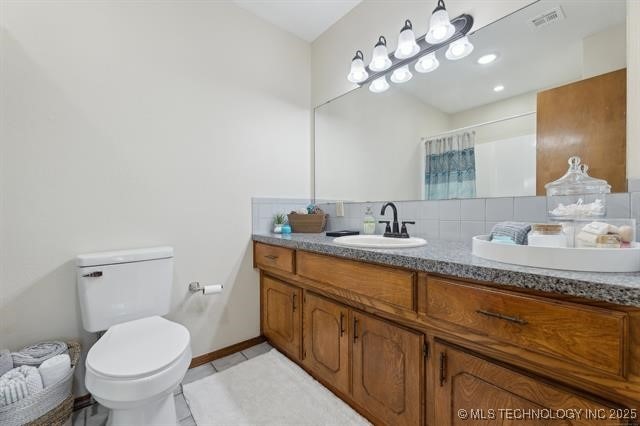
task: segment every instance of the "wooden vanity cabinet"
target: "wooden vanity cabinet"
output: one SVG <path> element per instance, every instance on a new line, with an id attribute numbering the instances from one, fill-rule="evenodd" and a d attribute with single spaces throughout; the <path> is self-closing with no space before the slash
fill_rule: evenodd
<path id="1" fill-rule="evenodd" d="M 330 383 L 338 390 L 345 394 L 350 394 L 349 353 L 350 337 L 349 322 L 349 309 L 345 306 L 331 301 L 313 293 L 306 292 L 304 296 L 304 325 L 303 329 L 304 343 L 304 351 L 303 364 L 325 382 Z"/>
<path id="2" fill-rule="evenodd" d="M 295 359 L 300 359 L 301 351 L 301 331 L 302 321 L 301 298 L 302 292 L 299 288 L 267 276 L 262 276 L 261 293 L 262 305 L 261 326 L 263 335 L 281 350 Z"/>
<path id="3" fill-rule="evenodd" d="M 377 418 L 389 425 L 422 425 L 422 395 L 424 370 L 423 351 L 423 335 L 363 313 L 352 311 L 353 369 L 353 399 L 359 405 L 364 407 Z"/>
<path id="4" fill-rule="evenodd" d="M 610 417 L 613 411 L 621 408 L 614 405 L 595 400 L 521 372 L 462 349 L 437 341 L 434 350 L 438 365 L 437 382 L 433 386 L 435 414 L 438 425 L 475 425 L 520 424 L 542 425 L 547 424 L 578 425 L 597 425 L 626 424 L 624 419 L 612 421 Z M 533 413 L 547 408 L 552 413 L 558 413 L 566 409 L 582 410 L 580 418 L 556 420 L 534 419 L 522 420 L 522 416 L 529 412 Z M 623 410 L 614 412 L 620 414 Z"/>

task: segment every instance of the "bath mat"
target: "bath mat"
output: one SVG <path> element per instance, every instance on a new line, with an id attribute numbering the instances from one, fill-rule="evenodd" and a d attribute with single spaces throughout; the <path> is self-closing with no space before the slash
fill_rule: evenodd
<path id="1" fill-rule="evenodd" d="M 324 426 L 369 425 L 370 423 L 290 360 L 273 348 L 268 352 L 223 371 L 191 383 L 183 385 L 183 392 L 197 426 L 257 425 L 290 426 Z"/>

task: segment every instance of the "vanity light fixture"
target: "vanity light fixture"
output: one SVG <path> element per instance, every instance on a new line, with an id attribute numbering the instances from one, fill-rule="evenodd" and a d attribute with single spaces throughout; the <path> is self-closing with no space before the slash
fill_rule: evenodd
<path id="1" fill-rule="evenodd" d="M 409 65 L 405 65 L 401 67 L 394 70 L 390 78 L 392 82 L 398 84 L 406 82 L 410 80 L 413 76 L 409 69 Z"/>
<path id="2" fill-rule="evenodd" d="M 434 10 L 430 19 L 429 29 L 425 37 L 426 42 L 432 44 L 440 44 L 450 39 L 454 34 L 456 30 L 453 24 L 451 24 L 449 16 L 445 6 L 444 0 L 438 0 L 437 6 Z"/>
<path id="3" fill-rule="evenodd" d="M 430 53 L 421 57 L 415 65 L 415 70 L 420 73 L 426 73 L 431 72 L 435 70 L 439 67 L 439 62 L 436 56 L 434 51 Z"/>
<path id="4" fill-rule="evenodd" d="M 446 58 L 450 60 L 458 60 L 463 58 L 469 55 L 473 51 L 474 47 L 469 40 L 467 36 L 465 36 L 457 40 L 456 40 L 450 44 L 445 54 Z"/>
<path id="5" fill-rule="evenodd" d="M 393 55 L 389 55 L 386 38 L 381 35 L 374 47 L 372 57 L 367 67 L 361 50 L 357 51 L 351 62 L 350 72 L 347 76 L 348 80 L 361 86 L 368 85 L 370 90 L 375 93 L 383 92 L 389 88 L 388 76 L 393 83 L 403 83 L 413 78 L 411 66 L 419 73 L 427 73 L 435 70 L 440 66 L 435 52 L 444 46 L 446 41 L 449 45 L 445 56 L 450 59 L 459 59 L 465 57 L 473 51 L 473 46 L 467 37 L 473 26 L 474 18 L 468 14 L 463 14 L 450 21 L 443 0 L 439 0 L 431 18 L 429 32 L 416 38 L 411 21 L 406 19 L 398 37 L 398 45 Z"/>
<path id="6" fill-rule="evenodd" d="M 351 67 L 350 71 L 347 78 L 350 82 L 355 83 L 360 83 L 366 80 L 369 75 L 365 68 L 363 59 L 364 59 L 362 51 L 358 50 L 352 60 Z"/>
<path id="7" fill-rule="evenodd" d="M 382 76 L 374 80 L 373 81 L 369 86 L 369 90 L 374 93 L 381 93 L 389 89 L 389 85 L 386 79 L 386 76 Z"/>
<path id="8" fill-rule="evenodd" d="M 391 67 L 392 63 L 388 55 L 386 39 L 384 36 L 380 36 L 378 41 L 374 47 L 372 59 L 368 67 L 373 71 L 378 72 L 387 70 Z"/>
<path id="9" fill-rule="evenodd" d="M 502 85 L 497 85 L 492 89 L 496 92 L 500 92 L 504 90 L 506 88 Z"/>
<path id="10" fill-rule="evenodd" d="M 498 55 L 494 53 L 489 53 L 491 54 L 486 54 L 482 56 L 477 59 L 477 63 L 481 65 L 485 65 L 489 64 L 493 62 L 497 59 Z"/>
<path id="11" fill-rule="evenodd" d="M 399 59 L 404 59 L 412 57 L 419 53 L 420 49 L 419 45 L 416 42 L 416 38 L 412 28 L 412 24 L 410 20 L 407 19 L 399 35 L 397 47 L 395 51 L 394 56 Z"/>

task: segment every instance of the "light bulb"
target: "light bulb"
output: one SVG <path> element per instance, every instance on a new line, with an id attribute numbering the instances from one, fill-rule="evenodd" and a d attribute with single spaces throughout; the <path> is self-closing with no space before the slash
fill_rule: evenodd
<path id="1" fill-rule="evenodd" d="M 499 92 L 503 91 L 505 87 L 502 85 L 498 85 L 493 88 L 493 89 L 495 92 Z"/>
<path id="2" fill-rule="evenodd" d="M 465 36 L 457 40 L 456 40 L 450 44 L 445 54 L 446 58 L 450 60 L 458 60 L 463 58 L 469 55 L 473 51 L 474 47 L 469 40 L 467 36 Z"/>
<path id="3" fill-rule="evenodd" d="M 393 83 L 397 83 L 398 84 L 406 82 L 410 80 L 413 76 L 409 69 L 408 65 L 406 65 L 399 68 L 395 69 L 390 78 Z"/>
<path id="4" fill-rule="evenodd" d="M 481 65 L 485 65 L 489 64 L 493 62 L 497 59 L 497 54 L 491 53 L 492 54 L 487 54 L 482 56 L 478 58 L 477 63 Z"/>
<path id="5" fill-rule="evenodd" d="M 383 76 L 378 78 L 371 83 L 369 87 L 369 90 L 374 93 L 380 93 L 385 91 L 390 87 L 387 81 L 385 76 Z"/>
<path id="6" fill-rule="evenodd" d="M 389 58 L 386 44 L 386 40 L 384 36 L 380 36 L 378 41 L 375 46 L 373 52 L 372 59 L 369 65 L 370 70 L 377 72 L 383 71 L 389 68 L 392 64 Z"/>
<path id="7" fill-rule="evenodd" d="M 398 40 L 398 46 L 394 54 L 395 57 L 399 59 L 405 59 L 414 56 L 418 53 L 420 49 L 418 45 L 415 40 L 415 35 L 412 29 L 412 24 L 410 20 L 406 20 L 404 26 L 401 30 Z"/>
<path id="8" fill-rule="evenodd" d="M 348 80 L 353 83 L 360 83 L 364 81 L 368 78 L 368 74 L 365 68 L 363 60 L 363 54 L 359 49 L 356 54 L 352 60 L 351 67 L 350 71 L 347 77 Z"/>
<path id="9" fill-rule="evenodd" d="M 451 24 L 448 12 L 446 10 L 445 5 L 443 0 L 439 0 L 437 6 L 434 10 L 430 19 L 429 29 L 425 37 L 425 42 L 432 44 L 439 44 L 444 42 L 453 36 L 455 32 L 455 27 Z"/>
<path id="10" fill-rule="evenodd" d="M 419 59 L 415 65 L 415 70 L 420 73 L 427 73 L 433 71 L 439 67 L 439 62 L 435 55 L 435 52 L 432 52 L 423 56 Z"/>

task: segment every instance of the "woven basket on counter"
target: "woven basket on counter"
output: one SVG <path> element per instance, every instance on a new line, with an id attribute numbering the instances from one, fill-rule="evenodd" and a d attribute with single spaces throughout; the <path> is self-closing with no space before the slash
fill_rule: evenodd
<path id="1" fill-rule="evenodd" d="M 0 424 L 4 426 L 15 425 L 46 426 L 62 426 L 69 420 L 72 414 L 74 401 L 71 389 L 75 368 L 80 357 L 80 344 L 73 341 L 66 341 L 71 361 L 71 369 L 60 381 L 40 391 L 14 403 L 0 408 Z"/>
<path id="2" fill-rule="evenodd" d="M 320 233 L 324 231 L 327 223 L 327 214 L 300 214 L 292 213 L 288 215 L 288 222 L 292 229 L 292 232 L 297 233 Z"/>

